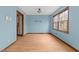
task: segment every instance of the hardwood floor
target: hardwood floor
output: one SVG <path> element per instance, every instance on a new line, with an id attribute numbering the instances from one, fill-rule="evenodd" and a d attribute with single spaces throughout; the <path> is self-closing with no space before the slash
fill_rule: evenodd
<path id="1" fill-rule="evenodd" d="M 4 50 L 6 52 L 74 52 L 75 50 L 71 48 L 60 40 L 59 40 L 50 34 L 26 34 L 26 35 L 22 37 L 18 36 L 18 38 L 16 42 L 12 45 Z"/>

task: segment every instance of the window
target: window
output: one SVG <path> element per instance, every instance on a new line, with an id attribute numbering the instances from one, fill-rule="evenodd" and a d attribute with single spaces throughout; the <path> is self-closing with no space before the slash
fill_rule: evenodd
<path id="1" fill-rule="evenodd" d="M 67 7 L 59 13 L 54 16 L 53 17 L 54 20 L 53 21 L 54 29 L 57 30 L 68 33 L 69 31 L 68 26 L 69 28 L 68 20 L 69 22 L 69 7 Z"/>
<path id="2" fill-rule="evenodd" d="M 58 27 L 58 17 L 57 15 L 54 19 L 54 29 L 56 29 L 57 31 Z"/>

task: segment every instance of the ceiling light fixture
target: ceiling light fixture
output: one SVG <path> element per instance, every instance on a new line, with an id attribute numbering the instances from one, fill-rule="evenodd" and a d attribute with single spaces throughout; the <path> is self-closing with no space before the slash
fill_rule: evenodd
<path id="1" fill-rule="evenodd" d="M 40 13 L 42 12 L 40 8 L 38 8 L 37 12 Z"/>

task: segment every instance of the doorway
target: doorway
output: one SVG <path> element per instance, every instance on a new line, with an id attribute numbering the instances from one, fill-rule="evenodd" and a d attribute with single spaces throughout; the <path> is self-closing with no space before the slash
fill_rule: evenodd
<path id="1" fill-rule="evenodd" d="M 24 16 L 21 12 L 17 11 L 16 15 L 17 13 L 17 36 L 23 36 L 24 32 Z"/>

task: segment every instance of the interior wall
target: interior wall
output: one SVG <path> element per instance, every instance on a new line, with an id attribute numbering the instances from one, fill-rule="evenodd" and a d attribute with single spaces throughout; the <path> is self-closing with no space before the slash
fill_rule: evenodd
<path id="1" fill-rule="evenodd" d="M 24 34 L 27 32 L 25 31 L 26 30 L 25 27 L 26 27 L 26 22 L 25 21 L 26 21 L 26 14 L 21 10 L 17 6 L 15 7 L 15 6 L 0 6 L 0 51 L 1 51 L 10 45 L 9 45 L 16 41 L 17 38 L 16 38 L 17 32 L 16 32 L 17 31 L 16 25 L 17 26 L 17 18 L 16 18 L 16 12 L 18 9 L 20 12 L 24 14 Z M 9 18 L 9 20 L 7 20 Z M 7 17 L 9 17 L 7 18 Z M 10 20 L 11 19 L 11 20 Z"/>
<path id="2" fill-rule="evenodd" d="M 8 46 L 12 43 L 16 41 L 16 7 L 5 6 L 3 7 L 3 6 L 0 6 L 0 51 L 2 50 Z M 7 20 L 9 18 L 9 20 Z M 7 18 L 7 17 L 9 17 Z"/>
<path id="3" fill-rule="evenodd" d="M 79 30 L 79 25 L 78 24 L 79 24 L 79 13 L 78 12 L 79 12 L 79 7 L 78 6 L 71 6 L 71 7 L 69 7 L 69 34 L 66 33 L 63 33 L 63 32 L 57 31 L 53 29 L 53 26 L 51 25 L 51 28 L 50 31 L 53 35 L 55 35 L 73 47 L 76 48 L 77 50 L 79 50 L 79 32 L 78 31 Z M 62 7 L 57 10 L 56 13 L 58 12 L 65 7 Z M 51 15 L 51 22 L 53 22 L 52 20 L 53 20 L 53 16 L 55 14 Z M 51 24 L 52 24 L 52 23 Z"/>
<path id="4" fill-rule="evenodd" d="M 25 15 L 24 18 L 25 19 L 24 22 L 24 34 L 28 33 L 28 26 L 29 28 L 28 21 L 29 19 L 27 15 Z"/>
<path id="5" fill-rule="evenodd" d="M 26 23 L 27 28 L 26 26 L 27 29 L 25 30 L 29 33 L 49 33 L 49 26 L 50 22 L 49 24 L 50 20 L 50 16 L 46 15 L 30 15 L 26 16 L 27 21 L 26 19 L 26 21 L 27 25 Z"/>

